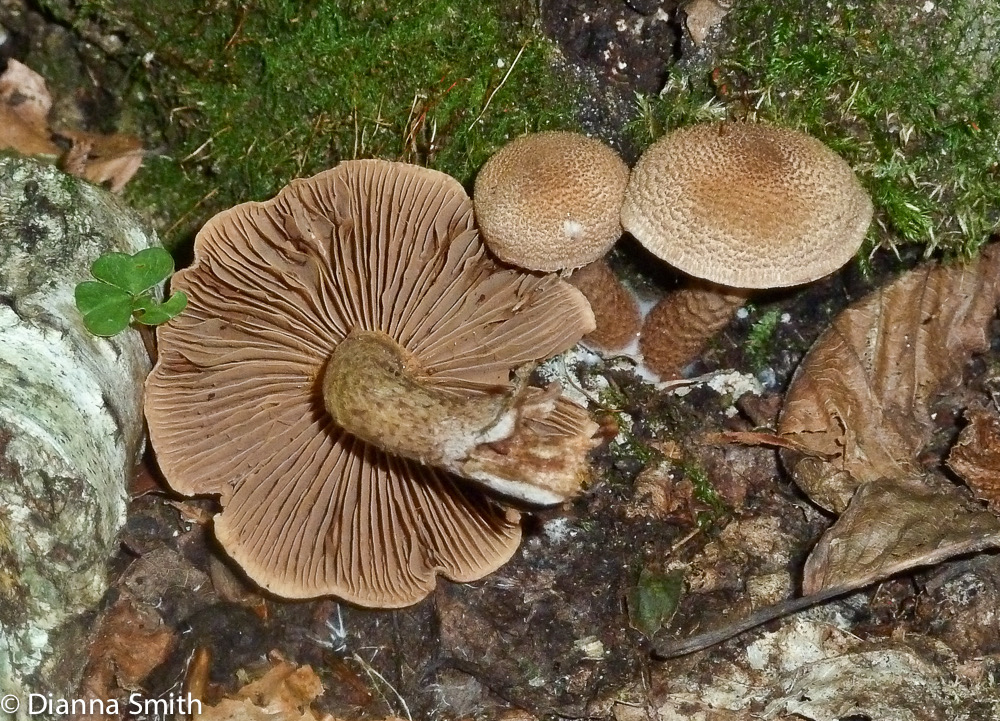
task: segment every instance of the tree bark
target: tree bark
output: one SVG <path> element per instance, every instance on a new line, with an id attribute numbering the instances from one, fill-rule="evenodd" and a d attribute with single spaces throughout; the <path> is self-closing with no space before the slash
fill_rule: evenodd
<path id="1" fill-rule="evenodd" d="M 22 158 L 0 157 L 0 694 L 14 694 L 21 703 L 16 715 L 0 711 L 0 720 L 28 717 L 29 694 L 51 694 L 55 698 L 72 698 L 85 660 L 89 616 L 107 589 L 107 563 L 125 519 L 127 483 L 139 458 L 144 442 L 141 403 L 142 383 L 151 365 L 138 332 L 132 329 L 110 340 L 95 337 L 86 330 L 74 301 L 74 285 L 90 278 L 89 267 L 98 256 L 109 251 L 134 252 L 158 243 L 136 216 L 105 191 L 50 167 Z"/>

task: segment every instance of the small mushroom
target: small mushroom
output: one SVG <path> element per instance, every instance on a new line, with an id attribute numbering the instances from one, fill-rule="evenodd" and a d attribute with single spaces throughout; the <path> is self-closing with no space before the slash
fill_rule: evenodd
<path id="1" fill-rule="evenodd" d="M 526 269 L 547 272 L 581 267 L 602 257 L 621 236 L 620 210 L 629 173 L 628 168 L 617 153 L 597 140 L 574 132 L 551 131 L 524 135 L 511 142 L 490 158 L 480 171 L 475 181 L 474 196 L 476 219 L 486 245 L 501 261 Z"/>
<path id="2" fill-rule="evenodd" d="M 663 377 L 672 377 L 703 348 L 706 341 L 726 323 L 752 289 L 792 286 L 812 281 L 833 272 L 849 261 L 860 247 L 872 217 L 872 202 L 848 164 L 820 141 L 796 130 L 746 123 L 700 124 L 671 132 L 648 148 L 632 171 L 622 209 L 622 225 L 652 253 L 695 278 L 704 279 L 698 290 L 667 296 L 660 304 L 677 308 L 655 308 L 645 322 L 639 347 L 662 362 L 651 370 Z M 667 343 L 674 346 L 669 354 L 660 352 Z M 671 337 L 662 338 L 667 326 Z M 678 324 L 691 324 L 680 330 Z"/>
<path id="3" fill-rule="evenodd" d="M 518 515 L 483 492 L 481 483 L 519 499 L 551 503 L 579 491 L 597 424 L 555 388 L 530 388 L 524 380 L 532 363 L 565 350 L 593 328 L 592 312 L 580 292 L 553 276 L 532 276 L 499 267 L 486 254 L 475 229 L 471 202 L 458 182 L 436 171 L 386 161 L 352 161 L 308 179 L 294 181 L 269 202 L 242 204 L 211 219 L 196 238 L 194 264 L 174 275 L 173 286 L 189 295 L 187 311 L 159 329 L 160 358 L 147 383 L 146 409 L 152 443 L 167 481 L 181 494 L 218 494 L 223 511 L 215 518 L 215 532 L 223 547 L 258 584 L 282 597 L 301 598 L 332 594 L 365 606 L 398 607 L 417 602 L 433 589 L 438 573 L 457 581 L 476 580 L 506 562 L 520 542 Z"/>
<path id="4" fill-rule="evenodd" d="M 552 131 L 524 135 L 511 142 L 489 159 L 477 176 L 474 192 L 476 217 L 486 245 L 502 261 L 527 270 L 573 272 L 571 283 L 584 293 L 593 309 L 598 329 L 585 340 L 606 351 L 623 349 L 636 337 L 640 321 L 638 305 L 602 258 L 621 236 L 620 210 L 630 170 L 616 152 L 597 140 L 574 132 Z"/>

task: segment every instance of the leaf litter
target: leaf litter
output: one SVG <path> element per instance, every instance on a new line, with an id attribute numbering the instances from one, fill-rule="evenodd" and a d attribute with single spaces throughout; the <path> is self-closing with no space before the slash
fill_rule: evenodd
<path id="1" fill-rule="evenodd" d="M 803 592 L 810 595 L 831 587 L 858 588 L 913 567 L 931 564 L 959 554 L 1000 546 L 1000 519 L 977 504 L 934 468 L 924 468 L 919 456 L 935 432 L 933 400 L 961 384 L 963 368 L 972 354 L 990 349 L 988 331 L 1000 299 L 1000 246 L 992 245 L 976 262 L 963 266 L 925 266 L 912 271 L 844 311 L 807 354 L 788 391 L 777 431 L 820 454 L 833 454 L 830 460 L 783 450 L 783 461 L 800 488 L 818 505 L 843 515 L 826 533 L 806 563 Z"/>
<path id="2" fill-rule="evenodd" d="M 940 461 L 927 465 L 921 455 L 936 433 L 934 402 L 960 385 L 964 368 L 972 355 L 990 349 L 989 328 L 1000 301 L 1000 246 L 993 244 L 976 261 L 965 265 L 928 264 L 909 272 L 846 309 L 820 337 L 803 360 L 788 389 L 777 430 L 782 461 L 797 484 L 815 504 L 840 516 L 817 543 L 805 564 L 802 585 L 804 596 L 760 611 L 734 626 L 657 646 L 658 655 L 672 657 L 712 645 L 776 617 L 864 587 L 909 569 L 935 564 L 955 556 L 1000 547 L 1000 519 L 975 499 L 991 500 L 999 469 L 995 419 L 973 410 L 948 463 L 969 485 L 974 495 L 945 476 Z"/>

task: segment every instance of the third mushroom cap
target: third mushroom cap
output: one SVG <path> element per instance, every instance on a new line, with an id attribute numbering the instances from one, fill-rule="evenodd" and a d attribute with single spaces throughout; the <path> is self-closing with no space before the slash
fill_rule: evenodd
<path id="1" fill-rule="evenodd" d="M 458 182 L 436 171 L 385 161 L 350 161 L 314 177 L 293 182 L 269 202 L 240 205 L 211 219 L 196 239 L 194 264 L 174 277 L 173 286 L 189 295 L 188 311 L 159 329 L 160 358 L 147 384 L 147 416 L 156 456 L 170 485 L 184 494 L 218 494 L 223 510 L 215 519 L 215 532 L 227 552 L 262 586 L 286 598 L 332 594 L 363 605 L 398 607 L 418 601 L 434 587 L 437 573 L 462 582 L 477 579 L 507 561 L 519 542 L 518 516 L 482 492 L 480 484 L 524 500 L 551 503 L 579 491 L 597 424 L 555 389 L 530 388 L 525 381 L 525 365 L 561 352 L 594 327 L 590 307 L 579 292 L 554 276 L 531 276 L 497 267 L 478 242 L 469 199 Z"/>
<path id="2" fill-rule="evenodd" d="M 662 378 L 674 377 L 728 321 L 733 311 L 745 302 L 750 289 L 790 286 L 813 281 L 840 268 L 854 256 L 864 239 L 873 211 L 871 200 L 847 162 L 815 138 L 795 130 L 756 124 L 731 122 L 696 125 L 671 132 L 648 148 L 632 171 L 621 212 L 623 226 L 649 251 L 698 280 L 661 300 L 646 319 L 639 343 L 647 365 Z"/>

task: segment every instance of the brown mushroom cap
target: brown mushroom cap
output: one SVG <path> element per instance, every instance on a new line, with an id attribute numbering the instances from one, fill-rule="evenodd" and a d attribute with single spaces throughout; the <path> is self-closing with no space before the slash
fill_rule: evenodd
<path id="1" fill-rule="evenodd" d="M 476 178 L 474 192 L 476 219 L 487 246 L 499 259 L 518 267 L 546 272 L 580 267 L 602 257 L 621 235 L 620 209 L 628 177 L 628 168 L 617 154 L 598 140 L 573 132 L 551 131 L 521 136 L 504 147 L 487 161 Z"/>
<path id="2" fill-rule="evenodd" d="M 419 601 L 434 587 L 437 573 L 458 581 L 474 581 L 503 564 L 515 550 L 521 537 L 516 514 L 497 505 L 475 485 L 440 470 L 387 453 L 348 434 L 334 423 L 322 404 L 322 372 L 335 347 L 353 330 L 379 332 L 392 338 L 421 364 L 426 382 L 453 393 L 483 393 L 510 386 L 510 369 L 564 350 L 593 328 L 593 316 L 582 294 L 553 276 L 537 277 L 499 268 L 486 254 L 475 230 L 471 202 L 458 182 L 433 170 L 382 161 L 352 161 L 308 179 L 294 181 L 269 202 L 239 205 L 212 218 L 196 238 L 194 265 L 175 274 L 172 287 L 189 295 L 187 311 L 158 330 L 160 357 L 147 383 L 146 409 L 151 439 L 166 479 L 181 494 L 219 494 L 223 510 L 215 519 L 215 531 L 224 548 L 258 584 L 281 596 L 299 598 L 331 594 L 365 606 L 400 607 Z M 547 432 L 560 433 L 563 425 L 587 421 L 583 412 L 569 409 L 548 421 Z"/>
<path id="3" fill-rule="evenodd" d="M 872 217 L 872 202 L 848 164 L 820 141 L 799 131 L 746 123 L 700 124 L 671 132 L 648 149 L 633 168 L 622 209 L 622 225 L 651 252 L 690 275 L 731 287 L 756 288 L 788 286 L 808 282 L 832 272 L 850 260 L 859 248 Z"/>

